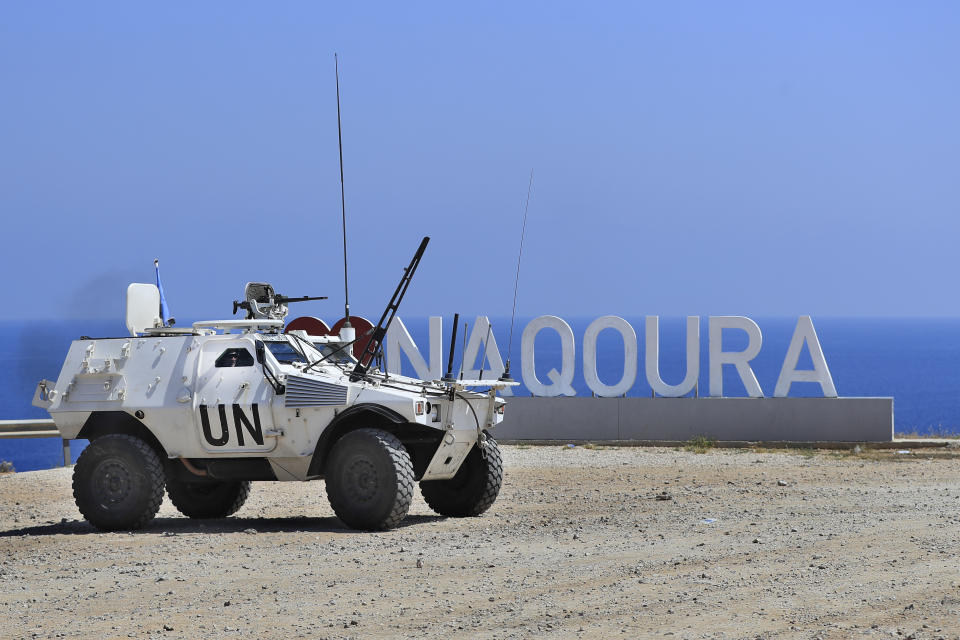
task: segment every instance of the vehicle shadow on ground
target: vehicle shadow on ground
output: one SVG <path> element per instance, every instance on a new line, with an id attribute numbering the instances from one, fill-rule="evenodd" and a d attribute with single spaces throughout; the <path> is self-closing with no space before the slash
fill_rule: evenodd
<path id="1" fill-rule="evenodd" d="M 170 518 L 156 518 L 144 529 L 133 531 L 101 532 L 85 521 L 72 520 L 0 531 L 0 538 L 20 536 L 82 535 L 119 533 L 134 535 L 163 537 L 199 533 L 244 533 L 251 534 L 281 532 L 334 533 L 378 533 L 351 529 L 334 517 L 311 518 L 307 517 L 267 518 L 251 518 L 195 519 L 174 517 Z M 446 520 L 444 516 L 430 515 L 413 515 L 404 519 L 397 528 L 402 528 Z"/>

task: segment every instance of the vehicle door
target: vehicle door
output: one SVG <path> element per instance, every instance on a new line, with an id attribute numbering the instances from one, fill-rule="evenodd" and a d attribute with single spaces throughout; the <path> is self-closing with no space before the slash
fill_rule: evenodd
<path id="1" fill-rule="evenodd" d="M 196 404 L 195 419 L 202 446 L 211 453 L 258 453 L 272 450 L 276 444 L 271 406 L 273 390 L 264 378 L 262 367 L 256 360 L 255 342 L 251 337 L 230 335 L 202 342 L 198 359 Z"/>

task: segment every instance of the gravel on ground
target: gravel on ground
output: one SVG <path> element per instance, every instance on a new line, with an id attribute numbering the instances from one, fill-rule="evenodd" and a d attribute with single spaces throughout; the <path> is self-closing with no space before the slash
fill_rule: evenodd
<path id="1" fill-rule="evenodd" d="M 233 518 L 195 521 L 180 516 L 166 499 L 154 523 L 139 533 L 99 533 L 81 519 L 72 499 L 69 469 L 0 475 L 0 636 L 15 638 L 283 638 L 605 638 L 626 637 L 723 638 L 960 638 L 960 458 L 956 451 L 816 452 L 712 449 L 703 454 L 670 448 L 504 447 L 505 482 L 497 503 L 482 517 L 455 519 L 435 516 L 418 495 L 402 527 L 378 534 L 348 530 L 333 516 L 320 483 L 255 483 L 249 501 Z"/>

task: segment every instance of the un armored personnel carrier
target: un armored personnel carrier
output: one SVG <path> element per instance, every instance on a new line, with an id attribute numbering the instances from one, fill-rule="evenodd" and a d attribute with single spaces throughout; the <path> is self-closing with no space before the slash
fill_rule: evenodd
<path id="1" fill-rule="evenodd" d="M 288 302 L 298 300 L 277 295 L 268 283 L 248 283 L 244 301 L 234 303 L 234 311 L 246 309 L 247 318 L 198 322 L 187 328 L 165 326 L 159 317 L 160 293 L 153 284 L 130 284 L 127 293 L 127 337 L 81 338 L 72 343 L 57 381 L 42 380 L 37 386 L 33 403 L 48 410 L 63 438 L 91 440 L 74 467 L 73 491 L 78 509 L 91 524 L 102 530 L 143 528 L 156 516 L 165 490 L 178 511 L 194 519 L 231 516 L 244 504 L 253 481 L 324 480 L 332 510 L 348 527 L 371 530 L 394 528 L 407 514 L 417 481 L 428 506 L 445 516 L 475 516 L 487 510 L 497 498 L 503 476 L 499 447 L 487 432 L 503 418 L 504 403 L 495 390 L 513 382 L 476 381 L 490 389 L 484 393 L 467 390 L 472 381 L 425 381 L 389 374 L 374 366 L 387 329 L 426 246 L 425 238 L 376 328 L 358 339 L 347 330 L 336 336 L 309 336 L 302 332 L 283 333 Z M 350 346 L 365 344 L 356 357 L 350 353 Z"/>

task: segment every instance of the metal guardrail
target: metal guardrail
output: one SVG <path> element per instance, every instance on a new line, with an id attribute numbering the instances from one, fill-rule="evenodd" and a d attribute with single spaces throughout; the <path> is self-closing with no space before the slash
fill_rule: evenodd
<path id="1" fill-rule="evenodd" d="M 60 433 L 52 419 L 36 419 L 34 420 L 0 420 L 0 439 L 30 438 L 60 437 Z M 62 439 L 63 459 L 65 467 L 70 466 L 72 462 L 69 439 Z"/>

